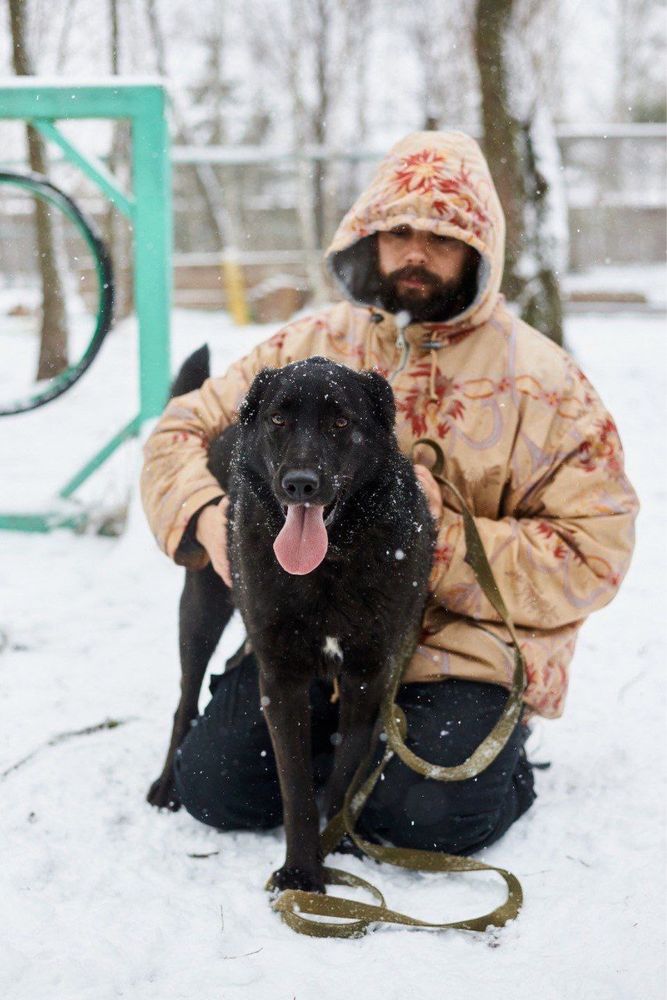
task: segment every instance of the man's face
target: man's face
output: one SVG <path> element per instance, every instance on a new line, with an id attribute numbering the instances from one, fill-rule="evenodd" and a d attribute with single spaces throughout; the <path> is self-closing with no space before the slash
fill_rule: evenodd
<path id="1" fill-rule="evenodd" d="M 389 231 L 378 233 L 378 266 L 382 287 L 382 297 L 386 308 L 392 312 L 406 310 L 414 321 L 445 320 L 466 308 L 474 298 L 476 267 L 479 257 L 475 251 L 459 240 L 412 228 L 407 225 L 400 225 Z"/>

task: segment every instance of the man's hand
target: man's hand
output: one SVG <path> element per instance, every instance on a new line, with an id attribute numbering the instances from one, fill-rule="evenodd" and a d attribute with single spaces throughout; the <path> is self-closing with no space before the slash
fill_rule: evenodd
<path id="1" fill-rule="evenodd" d="M 210 558 L 214 569 L 223 580 L 228 587 L 232 587 L 231 573 L 227 550 L 227 535 L 229 499 L 226 495 L 219 504 L 206 506 L 199 515 L 195 534 L 198 542 L 204 547 Z"/>
<path id="2" fill-rule="evenodd" d="M 443 505 L 440 487 L 429 469 L 429 460 L 433 461 L 431 449 L 424 446 L 418 446 L 415 452 L 415 472 L 418 482 L 426 497 L 430 512 L 437 524 L 440 520 L 443 512 Z"/>

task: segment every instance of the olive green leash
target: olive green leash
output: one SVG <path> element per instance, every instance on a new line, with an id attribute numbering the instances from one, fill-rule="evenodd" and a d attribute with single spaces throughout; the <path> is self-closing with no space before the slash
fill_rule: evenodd
<path id="1" fill-rule="evenodd" d="M 525 678 L 525 665 L 513 624 L 494 577 L 472 515 L 457 487 L 443 477 L 444 456 L 438 443 L 430 439 L 420 439 L 415 445 L 428 445 L 434 452 L 437 460 L 431 471 L 435 479 L 455 494 L 462 508 L 466 549 L 466 560 L 474 572 L 482 590 L 508 630 L 514 649 L 514 671 L 511 689 L 499 720 L 471 756 L 461 764 L 449 767 L 428 763 L 405 745 L 407 725 L 403 711 L 395 702 L 403 671 L 415 643 L 411 640 L 392 663 L 389 683 L 380 714 L 387 740 L 387 747 L 381 761 L 364 781 L 373 756 L 373 749 L 359 767 L 346 793 L 342 810 L 329 823 L 321 835 L 322 858 L 327 857 L 346 833 L 363 853 L 375 859 L 411 870 L 430 872 L 492 871 L 501 876 L 508 890 L 505 901 L 489 913 L 469 919 L 442 923 L 422 921 L 388 908 L 381 892 L 364 879 L 341 870 L 325 867 L 323 872 L 325 883 L 365 889 L 378 902 L 374 904 L 298 890 L 284 890 L 271 904 L 292 929 L 308 936 L 354 938 L 363 936 L 372 924 L 388 923 L 435 930 L 454 929 L 480 932 L 491 926 L 501 927 L 517 916 L 524 899 L 519 880 L 510 871 L 462 856 L 430 851 L 383 846 L 367 841 L 354 831 L 357 820 L 389 760 L 396 754 L 407 766 L 428 778 L 441 781 L 467 780 L 481 773 L 500 753 L 520 719 Z M 308 916 L 336 918 L 333 922 Z M 270 878 L 265 889 L 274 890 Z"/>

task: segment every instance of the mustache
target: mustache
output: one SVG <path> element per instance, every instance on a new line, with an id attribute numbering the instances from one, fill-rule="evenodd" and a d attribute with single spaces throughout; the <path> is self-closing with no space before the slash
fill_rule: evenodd
<path id="1" fill-rule="evenodd" d="M 394 286 L 401 280 L 412 280 L 419 281 L 431 287 L 435 290 L 443 290 L 447 287 L 443 281 L 425 268 L 417 265 L 400 268 L 390 273 L 387 277 L 387 281 Z"/>

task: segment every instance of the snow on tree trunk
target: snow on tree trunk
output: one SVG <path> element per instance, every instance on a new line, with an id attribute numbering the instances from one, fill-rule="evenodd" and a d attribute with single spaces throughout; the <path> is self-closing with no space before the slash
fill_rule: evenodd
<path id="1" fill-rule="evenodd" d="M 507 220 L 506 263 L 503 290 L 519 307 L 522 317 L 558 343 L 562 343 L 562 308 L 558 278 L 565 265 L 567 249 L 567 220 L 559 152 L 548 111 L 538 98 L 534 72 L 513 21 L 514 0 L 478 0 L 476 13 L 475 46 L 480 78 L 485 151 Z"/>

